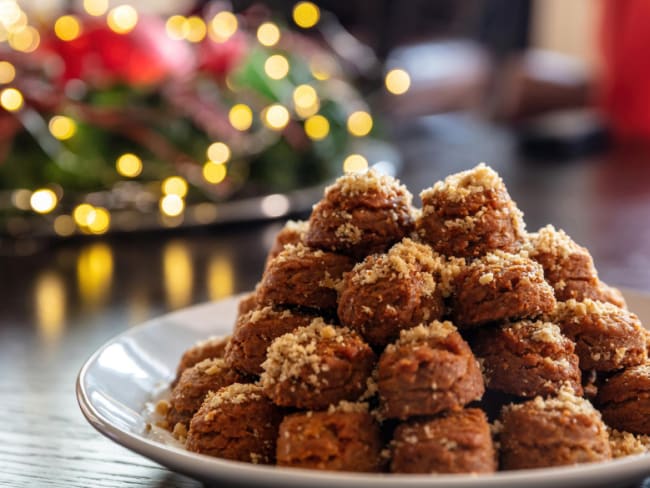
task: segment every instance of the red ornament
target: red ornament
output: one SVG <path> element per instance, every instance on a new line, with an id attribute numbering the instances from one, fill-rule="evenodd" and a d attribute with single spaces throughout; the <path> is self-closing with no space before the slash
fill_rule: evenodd
<path id="1" fill-rule="evenodd" d="M 223 43 L 214 41 L 208 37 L 201 43 L 199 53 L 199 69 L 212 74 L 220 78 L 224 77 L 234 69 L 247 51 L 247 45 L 245 36 L 238 32 Z"/>
<path id="2" fill-rule="evenodd" d="M 41 45 L 44 52 L 52 53 L 61 58 L 63 67 L 59 80 L 62 84 L 71 79 L 80 79 L 94 86 L 104 86 L 118 82 L 137 86 L 158 84 L 170 77 L 182 77 L 190 73 L 195 69 L 196 59 L 193 51 L 186 43 L 170 39 L 166 34 L 164 22 L 157 17 L 141 16 L 135 28 L 126 34 L 119 34 L 109 29 L 104 23 L 91 19 L 84 21 L 82 35 L 71 41 L 62 41 L 52 35 Z"/>

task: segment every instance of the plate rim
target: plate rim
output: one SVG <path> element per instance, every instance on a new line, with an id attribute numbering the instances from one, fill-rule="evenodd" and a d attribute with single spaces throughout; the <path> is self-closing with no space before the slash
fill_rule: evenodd
<path id="1" fill-rule="evenodd" d="M 360 487 L 374 486 L 455 487 L 497 488 L 505 485 L 516 486 L 523 482 L 536 482 L 536 486 L 558 486 L 559 482 L 569 483 L 573 486 L 588 486 L 596 476 L 602 481 L 619 479 L 625 475 L 639 478 L 650 475 L 650 453 L 637 454 L 602 462 L 584 463 L 576 465 L 497 472 L 488 474 L 404 474 L 335 472 L 252 464 L 216 458 L 154 441 L 140 434 L 117 427 L 94 407 L 84 381 L 90 369 L 105 350 L 115 343 L 147 328 L 159 327 L 178 317 L 229 302 L 233 302 L 250 292 L 245 292 L 216 301 L 205 302 L 157 316 L 121 332 L 105 342 L 87 358 L 78 372 L 75 383 L 75 395 L 82 414 L 94 429 L 112 441 L 159 464 L 192 477 L 205 480 L 224 480 L 265 484 L 280 483 L 284 486 L 303 486 L 307 483 L 313 486 L 331 487 L 331 483 L 344 481 L 347 486 Z M 640 290 L 622 289 L 624 295 L 650 300 L 650 293 Z"/>

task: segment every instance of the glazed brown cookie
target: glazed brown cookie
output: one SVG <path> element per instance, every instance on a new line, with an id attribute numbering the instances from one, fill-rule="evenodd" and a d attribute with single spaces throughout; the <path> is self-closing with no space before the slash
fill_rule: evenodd
<path id="1" fill-rule="evenodd" d="M 320 310 L 336 310 L 337 302 L 337 288 L 341 282 L 344 273 L 352 269 L 354 262 L 350 257 L 340 254 L 311 249 L 302 244 L 293 245 L 288 243 L 280 254 L 271 261 L 265 271 L 257 293 L 258 303 L 273 305 L 300 306 Z"/>
<path id="2" fill-rule="evenodd" d="M 646 341 L 645 332 L 638 318 L 635 314 L 609 303 L 595 301 L 587 299 L 581 302 L 571 299 L 565 302 L 558 302 L 555 312 L 551 317 L 559 325 L 564 333 L 576 343 L 576 353 L 580 359 L 580 366 L 582 370 L 612 371 L 642 364 L 647 361 Z"/>
<path id="3" fill-rule="evenodd" d="M 419 473 L 491 473 L 496 471 L 496 457 L 489 426 L 484 412 L 479 409 L 472 408 L 449 412 L 440 417 L 412 420 L 398 426 L 391 444 L 392 450 L 391 472 L 412 474 Z"/>
<path id="4" fill-rule="evenodd" d="M 257 385 L 236 383 L 209 394 L 191 421 L 186 445 L 188 450 L 215 457 L 258 464 L 275 464 L 275 448 L 279 425 L 283 417 L 283 411 L 264 396 L 262 388 Z"/>
<path id="5" fill-rule="evenodd" d="M 525 230 L 522 215 L 510 197 L 501 178 L 491 169 L 482 163 L 473 169 L 451 175 L 420 194 L 423 206 L 421 214 L 416 223 L 417 233 L 438 252 L 445 255 L 458 257 L 475 258 L 497 250 L 517 252 L 525 241 Z"/>
<path id="6" fill-rule="evenodd" d="M 295 413 L 285 417 L 280 426 L 277 444 L 277 465 L 311 469 L 338 471 L 373 472 L 379 471 L 381 463 L 380 458 L 381 442 L 379 426 L 372 416 L 368 413 L 368 405 L 363 403 L 354 403 L 342 402 L 338 405 L 330 407 L 328 411 Z"/>
<path id="7" fill-rule="evenodd" d="M 177 423 L 187 428 L 192 417 L 200 407 L 209 391 L 217 391 L 221 388 L 237 382 L 245 383 L 249 381 L 248 377 L 227 366 L 223 358 L 204 360 L 185 370 L 182 374 L 177 384 L 173 387 L 170 400 L 170 407 L 167 413 L 167 421 L 170 429 L 174 429 Z"/>
<path id="8" fill-rule="evenodd" d="M 267 349 L 274 339 L 297 328 L 309 325 L 316 316 L 294 311 L 267 306 L 256 308 L 238 318 L 231 338 L 225 352 L 225 359 L 228 365 L 246 374 L 253 375 L 259 375 L 262 371 L 261 365 L 266 359 Z"/>
<path id="9" fill-rule="evenodd" d="M 537 397 L 522 404 L 506 406 L 502 413 L 499 440 L 501 446 L 500 465 L 502 469 L 508 470 L 538 468 L 608 460 L 611 456 L 607 428 L 602 421 L 600 413 L 585 399 L 575 396 L 569 389 L 561 391 L 558 396 L 545 399 Z"/>
<path id="10" fill-rule="evenodd" d="M 528 318 L 535 318 L 554 309 L 555 301 L 552 289 L 544 279 L 542 267 L 524 254 L 512 254 L 496 251 L 486 255 L 470 264 L 458 274 L 456 281 L 456 293 L 454 298 L 452 315 L 456 324 L 461 328 L 468 328 L 483 325 L 487 323 Z"/>
<path id="11" fill-rule="evenodd" d="M 403 419 L 418 415 L 433 415 L 444 411 L 459 409 L 471 401 L 480 399 L 484 391 L 484 384 L 478 363 L 468 345 L 461 337 L 451 322 L 441 322 L 435 321 L 426 326 L 422 325 L 402 331 L 397 342 L 386 347 L 380 358 L 377 369 L 377 384 L 381 406 L 381 415 L 386 418 L 398 418 Z"/>
<path id="12" fill-rule="evenodd" d="M 431 251 L 430 247 L 416 243 L 407 238 L 392 247 L 387 254 L 377 254 L 368 256 L 362 263 L 357 264 L 344 280 L 341 290 L 338 307 L 338 315 L 342 324 L 358 331 L 371 346 L 383 347 L 398 338 L 400 330 L 436 319 L 440 319 L 445 311 L 441 288 L 437 279 L 441 262 L 440 258 Z"/>
<path id="13" fill-rule="evenodd" d="M 348 254 L 360 260 L 369 254 L 386 251 L 390 246 L 409 234 L 415 225 L 411 206 L 412 196 L 405 187 L 392 177 L 381 175 L 372 170 L 362 173 L 347 174 L 341 177 L 332 185 L 326 188 L 323 199 L 314 206 L 305 240 L 309 246 Z"/>
<path id="14" fill-rule="evenodd" d="M 581 376 L 578 357 L 574 353 L 575 344 L 562 334 L 559 327 L 555 324 L 539 321 L 521 321 L 502 325 L 492 329 L 481 329 L 472 343 L 472 350 L 482 363 L 487 387 L 514 395 L 525 397 L 546 396 L 556 394 L 567 383 L 578 395 L 582 395 Z"/>
<path id="15" fill-rule="evenodd" d="M 620 291 L 600 281 L 590 253 L 586 248 L 577 244 L 562 230 L 557 230 L 550 224 L 535 233 L 530 233 L 528 250 L 531 257 L 543 266 L 545 278 L 553 288 L 557 301 L 565 301 L 572 299 L 579 301 L 587 299 L 609 302 L 625 309 L 625 302 Z"/>
<path id="16" fill-rule="evenodd" d="M 643 434 L 650 435 L 650 364 L 646 364 L 630 368 L 612 377 L 600 388 L 597 399 L 597 403 L 607 424 L 612 427 L 637 434 Z"/>
<path id="17" fill-rule="evenodd" d="M 262 364 L 263 372 L 260 378 L 260 383 L 271 400 L 278 405 L 317 410 L 325 408 L 342 400 L 355 401 L 365 392 L 367 382 L 375 363 L 375 356 L 371 348 L 352 330 L 327 324 L 321 319 L 315 319 L 309 326 L 300 328 L 276 338 L 268 348 L 266 361 Z"/>
<path id="18" fill-rule="evenodd" d="M 230 336 L 220 337 L 215 336 L 199 342 L 184 352 L 178 365 L 177 370 L 176 377 L 171 386 L 173 386 L 178 382 L 183 371 L 206 359 L 214 359 L 224 357 L 226 347 L 230 339 Z"/>

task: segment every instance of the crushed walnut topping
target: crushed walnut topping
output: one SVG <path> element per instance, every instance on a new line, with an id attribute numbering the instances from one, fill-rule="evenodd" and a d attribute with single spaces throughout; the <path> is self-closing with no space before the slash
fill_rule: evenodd
<path id="1" fill-rule="evenodd" d="M 555 397 L 544 398 L 539 395 L 532 400 L 521 404 L 511 404 L 504 407 L 504 411 L 510 410 L 515 411 L 523 408 L 528 405 L 533 405 L 538 410 L 561 416 L 572 415 L 595 415 L 599 418 L 601 417 L 600 412 L 594 408 L 592 404 L 587 399 L 577 396 L 570 384 L 565 383 Z"/>
<path id="2" fill-rule="evenodd" d="M 342 194 L 346 196 L 353 197 L 370 193 L 375 193 L 394 196 L 403 199 L 406 204 L 410 206 L 412 200 L 412 196 L 406 187 L 400 184 L 399 180 L 387 175 L 383 175 L 372 169 L 365 172 L 347 174 L 340 177 L 331 185 L 325 189 L 325 200 L 330 192 L 337 190 Z"/>
<path id="3" fill-rule="evenodd" d="M 398 346 L 415 343 L 424 342 L 431 338 L 438 339 L 444 339 L 450 334 L 457 331 L 456 327 L 449 321 L 442 322 L 435 320 L 427 325 L 422 324 L 409 329 L 405 329 L 400 332 L 400 336 L 395 345 Z"/>
<path id="4" fill-rule="evenodd" d="M 311 369 L 312 373 L 307 378 L 307 382 L 313 386 L 320 387 L 320 379 L 319 375 L 324 369 L 323 359 L 317 352 L 318 343 L 322 341 L 335 341 L 341 343 L 347 339 L 352 333 L 351 329 L 326 324 L 321 317 L 313 320 L 309 326 L 298 328 L 292 332 L 283 335 L 275 339 L 267 350 L 267 358 L 262 364 L 263 372 L 259 382 L 264 386 L 280 381 L 285 381 L 292 378 L 299 378 L 305 368 Z"/>
<path id="5" fill-rule="evenodd" d="M 430 188 L 423 191 L 420 195 L 423 201 L 432 198 L 436 195 L 440 194 L 444 194 L 446 199 L 450 201 L 460 201 L 464 199 L 469 195 L 473 193 L 477 193 L 492 189 L 505 189 L 505 186 L 500 176 L 491 168 L 484 163 L 481 163 L 474 168 L 447 176 L 443 181 L 438 181 Z"/>
<path id="6" fill-rule="evenodd" d="M 328 413 L 331 414 L 338 412 L 349 413 L 368 413 L 369 409 L 368 403 L 364 402 L 351 402 L 343 400 L 335 405 L 330 405 L 328 409 Z"/>
<path id="7" fill-rule="evenodd" d="M 588 251 L 583 247 L 579 245 L 568 236 L 562 229 L 556 230 L 554 226 L 550 224 L 529 235 L 529 251 L 532 257 L 541 254 L 547 254 L 558 257 L 562 259 L 567 259 L 573 254 L 588 254 Z"/>
<path id="8" fill-rule="evenodd" d="M 222 388 L 215 392 L 210 392 L 207 396 L 205 401 L 210 409 L 215 409 L 225 404 L 240 404 L 261 399 L 264 398 L 261 386 L 254 384 L 235 383 Z"/>

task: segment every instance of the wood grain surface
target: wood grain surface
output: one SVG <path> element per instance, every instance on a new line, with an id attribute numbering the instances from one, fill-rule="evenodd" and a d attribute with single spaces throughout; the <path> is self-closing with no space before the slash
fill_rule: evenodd
<path id="1" fill-rule="evenodd" d="M 105 239 L 84 239 L 48 245 L 34 251 L 32 245 L 23 250 L 28 255 L 0 257 L 0 487 L 194 487 L 201 483 L 170 471 L 109 441 L 87 424 L 76 403 L 74 392 L 76 374 L 87 357 L 112 336 L 149 318 L 196 303 L 217 299 L 252 288 L 260 275 L 266 251 L 282 222 L 275 222 L 212 228 L 190 233 L 166 232 L 147 235 L 118 235 Z M 512 194 L 524 211 L 531 231 L 549 222 L 566 229 L 576 240 L 591 249 L 602 278 L 608 282 L 650 292 L 650 150 L 642 147 L 621 148 L 587 160 L 572 162 L 528 162 L 516 154 L 512 137 L 507 131 L 455 116 L 425 118 L 412 125 L 404 125 L 396 135 L 406 158 L 402 178 L 415 194 L 438 178 L 485 160 L 501 172 Z"/>

